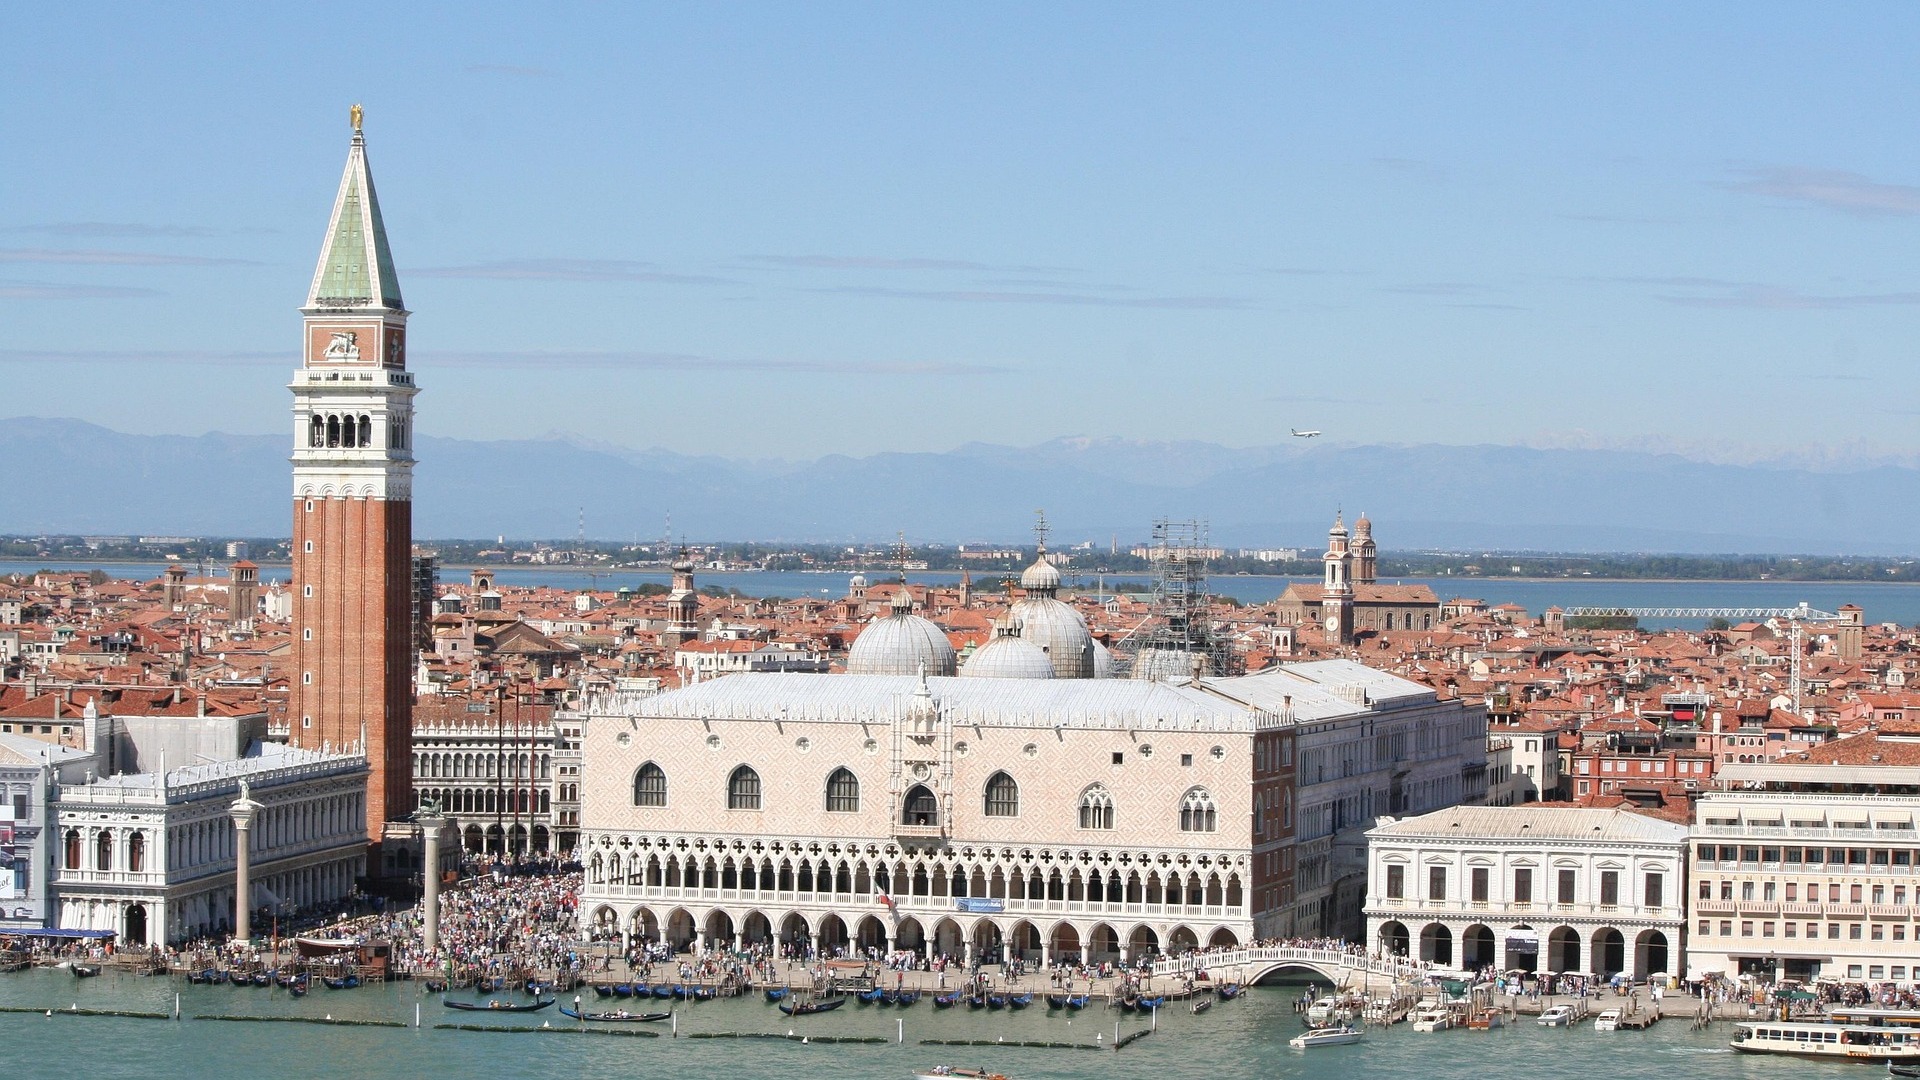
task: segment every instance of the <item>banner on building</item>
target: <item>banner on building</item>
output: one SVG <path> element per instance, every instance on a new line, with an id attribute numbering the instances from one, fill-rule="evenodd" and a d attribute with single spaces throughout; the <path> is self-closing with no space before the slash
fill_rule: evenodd
<path id="1" fill-rule="evenodd" d="M 1506 948 L 1509 953 L 1522 954 L 1539 954 L 1539 936 L 1537 931 L 1530 928 L 1516 928 L 1506 932 Z"/>
<path id="2" fill-rule="evenodd" d="M 954 900 L 956 909 L 963 912 L 988 914 L 993 913 L 1000 913 L 1004 911 L 1004 904 L 1002 900 L 994 899 L 961 897 Z"/>

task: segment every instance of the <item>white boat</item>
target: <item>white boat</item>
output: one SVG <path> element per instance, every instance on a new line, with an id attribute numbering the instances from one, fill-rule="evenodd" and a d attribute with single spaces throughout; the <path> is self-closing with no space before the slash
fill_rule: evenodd
<path id="1" fill-rule="evenodd" d="M 1617 1030 L 1621 1016 L 1620 1009 L 1610 1009 L 1602 1012 L 1595 1018 L 1593 1025 L 1594 1031 L 1612 1031 Z"/>
<path id="2" fill-rule="evenodd" d="M 1324 1046 L 1353 1044 L 1361 1041 L 1363 1033 L 1359 1030 L 1344 1025 L 1337 1027 L 1330 1027 L 1311 1030 L 1289 1040 L 1289 1046 L 1298 1049 L 1307 1049 Z"/>
<path id="3" fill-rule="evenodd" d="M 1553 1006 L 1545 1010 L 1536 1022 L 1541 1026 L 1562 1027 L 1570 1025 L 1574 1017 L 1574 1010 L 1572 1006 L 1563 1004 Z"/>
<path id="4" fill-rule="evenodd" d="M 1880 1061 L 1920 1061 L 1920 1030 L 1828 1023 L 1754 1021 L 1737 1024 L 1737 1034 L 1730 1044 L 1735 1051 Z"/>
<path id="5" fill-rule="evenodd" d="M 1305 1012 L 1305 1022 L 1311 1027 L 1318 1028 L 1347 1023 L 1354 1018 L 1352 1010 L 1337 998 L 1329 996 L 1316 999 Z"/>
<path id="6" fill-rule="evenodd" d="M 946 1066 L 935 1066 L 930 1068 L 916 1071 L 912 1074 L 913 1080 L 1009 1080 L 1002 1074 L 977 1069 Z"/>
<path id="7" fill-rule="evenodd" d="M 1447 1030 L 1455 1026 L 1453 1013 L 1443 1005 L 1423 1004 L 1414 1014 L 1412 1027 L 1415 1032 L 1434 1032 Z"/>

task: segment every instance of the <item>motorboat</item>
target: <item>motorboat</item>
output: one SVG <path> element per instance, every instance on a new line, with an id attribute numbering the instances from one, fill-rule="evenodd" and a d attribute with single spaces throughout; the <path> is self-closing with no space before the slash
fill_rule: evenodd
<path id="1" fill-rule="evenodd" d="M 935 1066 L 930 1068 L 916 1071 L 912 1074 L 913 1080 L 1009 1080 L 1004 1074 L 975 1069 L 946 1066 Z"/>
<path id="2" fill-rule="evenodd" d="M 1423 1003 L 1414 1014 L 1412 1028 L 1415 1032 L 1435 1032 L 1448 1030 L 1455 1026 L 1453 1013 L 1444 1006 L 1431 1003 Z"/>
<path id="3" fill-rule="evenodd" d="M 1600 1013 L 1593 1022 L 1593 1030 L 1598 1031 L 1613 1031 L 1618 1029 L 1621 1016 L 1621 1011 L 1617 1009 L 1609 1009 Z"/>
<path id="4" fill-rule="evenodd" d="M 1505 1015 L 1501 1010 L 1489 1007 L 1476 1010 L 1467 1017 L 1465 1025 L 1469 1030 L 1492 1030 L 1504 1027 L 1506 1020 Z"/>
<path id="5" fill-rule="evenodd" d="M 1561 1004 L 1545 1009 L 1536 1022 L 1539 1026 L 1558 1027 L 1565 1027 L 1570 1025 L 1574 1018 L 1574 1009 L 1571 1005 Z"/>
<path id="6" fill-rule="evenodd" d="M 1360 1030 L 1344 1025 L 1310 1030 L 1289 1040 L 1289 1046 L 1302 1050 L 1325 1046 L 1353 1044 L 1361 1041 L 1363 1034 Z"/>
<path id="7" fill-rule="evenodd" d="M 656 1022 L 669 1019 L 671 1012 L 631 1013 L 624 1010 L 619 1010 L 608 1012 L 585 1012 L 561 1006 L 559 1011 L 566 1016 L 584 1021 L 607 1022 Z"/>

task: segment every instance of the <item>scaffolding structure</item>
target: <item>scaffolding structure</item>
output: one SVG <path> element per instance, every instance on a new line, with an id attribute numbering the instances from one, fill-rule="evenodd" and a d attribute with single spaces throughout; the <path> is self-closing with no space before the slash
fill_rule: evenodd
<path id="1" fill-rule="evenodd" d="M 1236 673 L 1239 658 L 1227 641 L 1216 639 L 1212 631 L 1207 569 L 1212 552 L 1206 521 L 1157 519 L 1154 523 L 1151 555 L 1154 578 L 1150 617 L 1145 626 L 1127 639 L 1131 672 L 1136 678 L 1163 678 L 1178 675 L 1219 675 Z"/>

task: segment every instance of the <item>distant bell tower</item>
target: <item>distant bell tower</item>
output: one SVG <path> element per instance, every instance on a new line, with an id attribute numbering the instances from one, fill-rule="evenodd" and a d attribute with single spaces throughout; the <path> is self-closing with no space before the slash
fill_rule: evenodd
<path id="1" fill-rule="evenodd" d="M 359 105 L 351 109 L 353 136 L 315 274 L 303 309 L 303 364 L 294 376 L 293 675 L 288 717 L 294 746 L 360 747 L 371 769 L 366 810 L 369 839 L 379 844 L 386 822 L 411 814 L 411 500 L 414 379 L 406 369 L 406 312 L 366 157 Z"/>
<path id="2" fill-rule="evenodd" d="M 1377 565 L 1377 547 L 1372 535 L 1370 519 L 1362 512 L 1361 516 L 1356 520 L 1352 539 L 1353 567 L 1352 583 L 1356 585 L 1372 585 L 1376 583 Z"/>
<path id="3" fill-rule="evenodd" d="M 672 562 L 671 590 L 667 602 L 668 629 L 664 639 L 671 648 L 700 638 L 697 623 L 698 600 L 694 582 L 694 564 L 691 552 L 683 547 Z"/>
<path id="4" fill-rule="evenodd" d="M 1351 553 L 1349 549 L 1349 535 L 1341 516 L 1337 515 L 1329 534 L 1329 547 L 1323 558 L 1324 580 L 1322 611 L 1325 629 L 1329 638 L 1340 644 L 1351 643 L 1353 634 L 1353 595 L 1351 579 Z"/>

